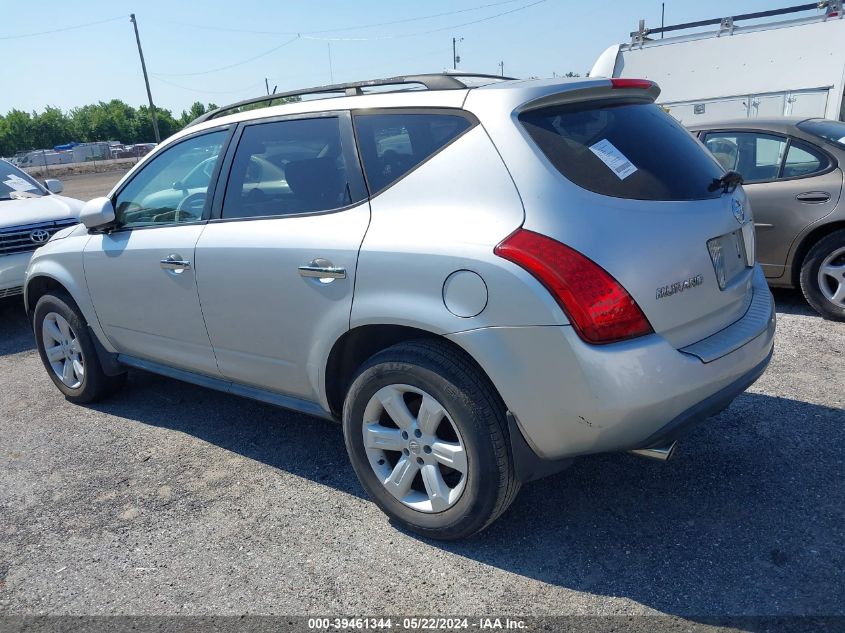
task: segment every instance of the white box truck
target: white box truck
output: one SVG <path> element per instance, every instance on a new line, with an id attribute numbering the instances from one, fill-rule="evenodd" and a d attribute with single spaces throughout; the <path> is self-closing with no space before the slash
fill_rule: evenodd
<path id="1" fill-rule="evenodd" d="M 845 120 L 843 93 L 845 89 L 845 23 L 842 0 L 830 0 L 808 4 L 649 29 L 642 20 L 638 30 L 631 33 L 631 42 L 611 46 L 600 55 L 590 72 L 590 76 L 643 78 L 655 81 L 662 89 L 658 102 L 684 124 L 689 125 L 724 119 L 769 116 L 803 116 Z"/>

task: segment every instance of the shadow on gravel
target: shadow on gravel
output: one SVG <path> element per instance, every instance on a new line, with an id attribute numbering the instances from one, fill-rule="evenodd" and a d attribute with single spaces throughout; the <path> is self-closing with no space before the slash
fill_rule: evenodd
<path id="1" fill-rule="evenodd" d="M 845 412 L 831 408 L 757 394 L 744 394 L 727 410 L 696 429 L 681 444 L 676 457 L 666 465 L 619 453 L 579 459 L 567 472 L 525 486 L 510 510 L 484 533 L 463 542 L 445 543 L 424 540 L 426 544 L 512 573 L 582 592 L 628 598 L 662 612 L 686 617 L 724 615 L 819 615 L 843 613 L 845 589 L 845 468 Z M 145 423 L 180 431 L 260 462 L 359 497 L 365 496 L 348 462 L 340 425 L 139 372 L 132 372 L 126 392 L 95 408 Z"/>
<path id="2" fill-rule="evenodd" d="M 13 354 L 35 349 L 35 340 L 26 317 L 22 297 L 13 297 L 0 300 L 0 356 Z"/>
<path id="3" fill-rule="evenodd" d="M 822 318 L 807 302 L 800 290 L 794 289 L 775 288 L 771 289 L 775 300 L 777 312 L 792 315 L 809 316 L 818 318 Z"/>
<path id="4" fill-rule="evenodd" d="M 664 464 L 626 455 L 604 455 L 578 460 L 570 470 L 524 487 L 511 509 L 484 533 L 468 541 L 444 544 L 430 543 L 454 553 L 520 575 L 583 592 L 629 598 L 665 613 L 687 616 L 752 614 L 823 615 L 845 613 L 845 469 L 845 411 L 747 392 L 727 410 L 699 427 L 680 443 L 675 459 Z"/>
<path id="5" fill-rule="evenodd" d="M 484 533 L 464 542 L 426 544 L 528 578 L 582 592 L 628 598 L 661 612 L 688 617 L 725 614 L 816 615 L 845 613 L 845 426 L 845 412 L 800 401 L 748 393 L 737 399 L 729 409 L 700 426 L 682 442 L 673 461 L 663 464 L 617 453 L 580 459 L 566 472 L 525 486 L 510 510 Z M 340 425 L 141 372 L 132 372 L 126 390 L 95 409 L 147 424 L 180 431 L 233 452 L 358 497 L 365 496 L 347 459 Z M 35 349 L 20 301 L 0 301 L 0 355 Z M 798 294 L 777 292 L 779 312 L 813 314 Z"/>
<path id="6" fill-rule="evenodd" d="M 149 373 L 132 370 L 125 389 L 109 400 L 90 406 L 97 410 L 150 425 L 179 431 L 270 466 L 331 487 L 354 496 L 365 497 L 347 457 L 341 426 L 337 423 L 282 409 L 254 401 L 181 382 Z"/>

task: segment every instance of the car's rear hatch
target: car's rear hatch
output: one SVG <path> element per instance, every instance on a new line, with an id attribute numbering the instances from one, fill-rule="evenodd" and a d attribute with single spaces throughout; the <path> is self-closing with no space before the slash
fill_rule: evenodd
<path id="1" fill-rule="evenodd" d="M 655 331 L 679 348 L 710 336 L 741 318 L 751 304 L 754 243 L 750 212 L 743 190 L 726 191 L 717 181 L 725 174 L 721 167 L 684 128 L 652 102 L 659 92 L 650 82 L 596 80 L 549 90 L 511 109 L 508 125 L 492 124 L 489 131 L 499 147 L 522 196 L 526 210 L 525 229 L 550 237 L 584 255 L 611 274 L 637 303 Z"/>

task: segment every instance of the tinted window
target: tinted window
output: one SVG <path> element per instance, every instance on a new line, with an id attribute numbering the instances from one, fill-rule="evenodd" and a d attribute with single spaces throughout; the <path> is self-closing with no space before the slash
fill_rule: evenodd
<path id="1" fill-rule="evenodd" d="M 522 124 L 545 155 L 564 176 L 581 187 L 601 194 L 623 198 L 649 200 L 689 200 L 718 197 L 722 190 L 708 191 L 709 184 L 724 174 L 719 165 L 699 144 L 689 132 L 656 105 L 621 103 L 597 107 L 593 104 L 580 104 L 552 107 L 523 113 L 520 117 Z"/>
<path id="2" fill-rule="evenodd" d="M 790 178 L 806 176 L 827 169 L 829 162 L 825 155 L 810 147 L 793 141 L 790 145 L 784 164 L 782 174 L 782 178 Z"/>
<path id="3" fill-rule="evenodd" d="M 448 144 L 471 126 L 470 121 L 463 116 L 447 114 L 423 113 L 398 113 L 394 114 L 359 114 L 355 118 L 360 152 L 371 193 L 377 193 L 397 180 Z"/>
<path id="4" fill-rule="evenodd" d="M 201 220 L 206 203 L 211 175 L 227 136 L 228 131 L 218 131 L 190 138 L 165 149 L 142 168 L 120 192 L 115 200 L 116 216 L 119 226 L 132 227 L 191 222 Z"/>
<path id="5" fill-rule="evenodd" d="M 804 131 L 839 145 L 845 148 L 845 122 L 822 119 L 812 119 L 798 123 L 797 127 Z"/>
<path id="6" fill-rule="evenodd" d="M 753 182 L 777 179 L 787 144 L 786 138 L 775 135 L 753 132 L 714 132 L 704 135 L 704 144 L 725 168 L 735 170 L 742 174 L 745 182 Z"/>
<path id="7" fill-rule="evenodd" d="M 335 116 L 310 119 L 300 119 L 251 125 L 245 128 L 238 144 L 227 185 L 222 212 L 222 218 L 240 218 L 299 214 L 336 209 L 352 203 L 347 170 L 342 150 L 339 120 Z"/>

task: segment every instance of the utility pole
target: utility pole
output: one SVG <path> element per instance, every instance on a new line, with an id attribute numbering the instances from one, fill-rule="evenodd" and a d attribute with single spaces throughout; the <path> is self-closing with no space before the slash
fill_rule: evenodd
<path id="1" fill-rule="evenodd" d="M 130 15 L 130 20 L 133 24 L 144 78 L 149 102 L 154 132 L 156 143 L 160 143 L 160 138 L 156 110 L 154 105 L 150 87 L 139 35 L 137 23 L 134 13 Z"/>
<path id="2" fill-rule="evenodd" d="M 661 29 L 663 29 L 664 27 L 665 11 L 665 2 L 661 2 Z M 663 31 L 661 30 L 661 39 L 663 39 L 664 35 Z"/>
<path id="3" fill-rule="evenodd" d="M 267 95 L 269 95 L 270 94 L 268 78 L 265 77 L 265 86 Z"/>
<path id="4" fill-rule="evenodd" d="M 452 37 L 453 57 L 453 70 L 457 70 L 457 65 L 460 61 L 460 57 L 457 54 L 456 49 L 456 45 L 458 42 L 462 42 L 464 38 L 460 38 Z"/>
<path id="5" fill-rule="evenodd" d="M 327 42 L 328 52 L 328 57 L 330 76 L 330 83 L 332 84 L 334 83 L 333 76 L 333 68 L 332 59 L 331 46 L 331 42 Z"/>
<path id="6" fill-rule="evenodd" d="M 502 61 L 500 61 L 498 65 L 500 68 L 500 76 L 503 77 L 504 77 L 504 62 Z"/>

